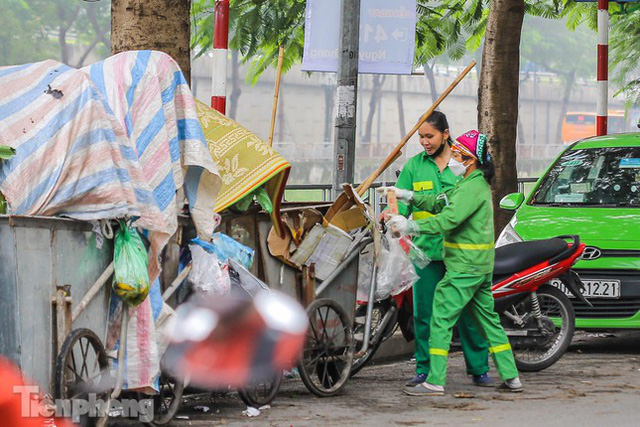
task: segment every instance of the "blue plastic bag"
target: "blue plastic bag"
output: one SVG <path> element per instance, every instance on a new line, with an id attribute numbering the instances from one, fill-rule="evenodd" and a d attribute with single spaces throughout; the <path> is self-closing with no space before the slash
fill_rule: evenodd
<path id="1" fill-rule="evenodd" d="M 219 261 L 225 263 L 228 259 L 232 259 L 245 267 L 249 270 L 253 262 L 254 254 L 254 250 L 236 241 L 232 238 L 222 233 L 218 232 L 213 234 L 211 242 L 206 242 L 198 238 L 191 240 L 195 243 L 201 246 L 208 252 L 216 255 Z"/>

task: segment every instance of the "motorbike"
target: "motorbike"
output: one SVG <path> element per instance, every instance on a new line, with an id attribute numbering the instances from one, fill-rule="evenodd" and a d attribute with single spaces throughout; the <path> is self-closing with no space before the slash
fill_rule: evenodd
<path id="1" fill-rule="evenodd" d="M 511 344 L 518 369 L 527 372 L 540 371 L 552 365 L 560 359 L 571 343 L 575 329 L 575 314 L 570 298 L 576 298 L 591 306 L 582 294 L 584 286 L 576 272 L 571 269 L 582 255 L 585 246 L 575 234 L 542 240 L 538 240 L 509 244 L 496 249 L 492 289 L 496 310 Z M 366 321 L 367 304 L 362 304 L 357 308 L 354 323 L 354 335 L 357 351 L 350 375 L 355 375 L 370 361 L 382 342 L 390 337 L 398 326 L 407 342 L 413 340 L 413 308 L 412 289 L 376 302 L 375 301 L 370 321 Z M 367 323 L 371 325 L 367 348 L 362 348 L 364 331 Z M 562 289 L 549 284 L 553 278 L 560 280 L 563 285 Z"/>

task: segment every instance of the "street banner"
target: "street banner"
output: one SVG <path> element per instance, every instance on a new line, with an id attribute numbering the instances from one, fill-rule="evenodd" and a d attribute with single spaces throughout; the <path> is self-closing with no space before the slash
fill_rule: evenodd
<path id="1" fill-rule="evenodd" d="M 416 17 L 416 0 L 361 0 L 359 43 L 359 73 L 384 74 L 411 74 L 414 56 Z M 306 11 L 304 52 L 302 66 L 303 71 L 338 72 L 338 53 L 340 37 L 340 26 L 341 0 L 307 0 Z"/>

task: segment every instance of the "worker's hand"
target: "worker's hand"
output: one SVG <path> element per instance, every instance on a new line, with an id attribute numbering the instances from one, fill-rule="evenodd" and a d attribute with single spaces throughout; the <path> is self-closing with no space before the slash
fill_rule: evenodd
<path id="1" fill-rule="evenodd" d="M 401 189 L 393 186 L 389 187 L 379 187 L 376 191 L 386 197 L 389 191 L 394 191 L 396 194 L 397 200 L 401 202 L 408 203 L 412 201 L 413 197 L 413 192 L 408 190 Z"/>
<path id="2" fill-rule="evenodd" d="M 419 229 L 415 221 L 409 220 L 401 215 L 394 215 L 386 222 L 386 226 L 389 227 L 394 235 L 404 235 L 415 236 L 419 235 Z"/>

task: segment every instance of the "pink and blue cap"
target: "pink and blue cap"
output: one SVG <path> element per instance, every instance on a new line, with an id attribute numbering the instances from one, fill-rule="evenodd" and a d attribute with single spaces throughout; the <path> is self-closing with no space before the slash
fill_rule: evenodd
<path id="1" fill-rule="evenodd" d="M 453 146 L 466 155 L 478 159 L 482 164 L 483 153 L 486 147 L 486 136 L 480 133 L 476 130 L 471 130 L 461 135 L 453 142 Z"/>

